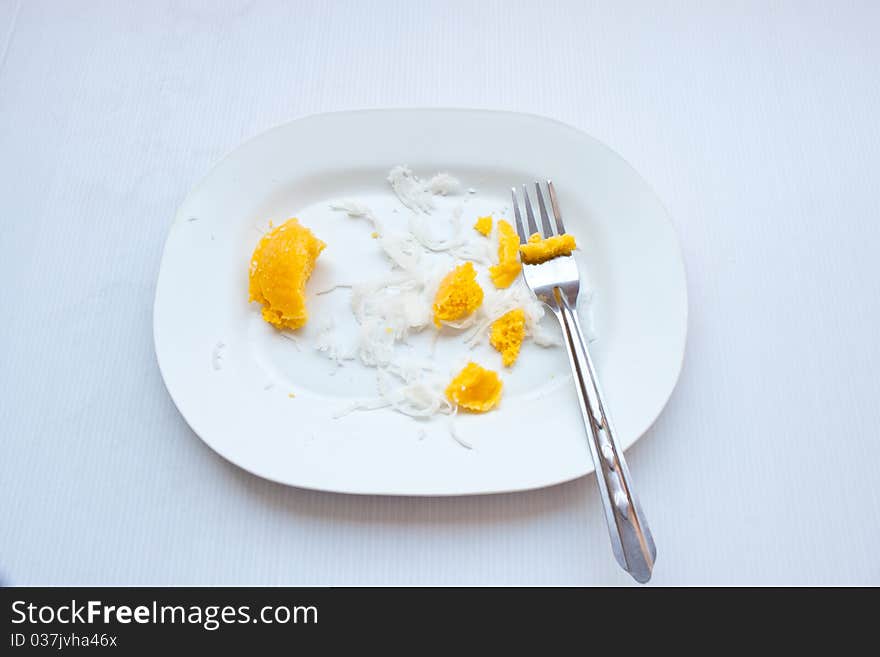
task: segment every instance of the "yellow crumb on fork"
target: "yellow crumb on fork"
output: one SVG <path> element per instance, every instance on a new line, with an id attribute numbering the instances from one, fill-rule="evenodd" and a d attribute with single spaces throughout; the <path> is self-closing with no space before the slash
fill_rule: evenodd
<path id="1" fill-rule="evenodd" d="M 517 360 L 525 334 L 525 311 L 521 307 L 508 312 L 493 322 L 490 332 L 490 343 L 502 356 L 502 362 L 505 367 L 509 367 Z"/>
<path id="2" fill-rule="evenodd" d="M 291 392 L 289 394 L 288 392 L 288 397 L 291 398 L 291 399 L 296 397 L 295 393 Z"/>
<path id="3" fill-rule="evenodd" d="M 519 238 L 510 223 L 501 218 L 497 223 L 498 229 L 498 264 L 490 267 L 489 271 L 491 279 L 497 288 L 508 288 L 521 272 L 521 264 L 519 258 Z"/>
<path id="4" fill-rule="evenodd" d="M 458 407 L 474 412 L 482 413 L 492 409 L 499 402 L 502 393 L 503 383 L 494 371 L 488 370 L 473 362 L 469 362 L 453 379 L 447 387 L 445 393 L 447 399 Z"/>
<path id="5" fill-rule="evenodd" d="M 476 280 L 476 270 L 471 262 L 467 262 L 455 268 L 444 277 L 440 284 L 434 300 L 433 308 L 434 322 L 437 327 L 441 326 L 443 322 L 449 322 L 459 320 L 473 313 L 482 303 L 484 292 Z"/>
<path id="6" fill-rule="evenodd" d="M 485 236 L 488 236 L 492 228 L 493 220 L 491 216 L 482 216 L 484 217 L 479 217 L 473 227 L 478 232 Z"/>
<path id="7" fill-rule="evenodd" d="M 575 237 L 567 233 L 552 236 L 548 238 L 542 238 L 539 233 L 535 233 L 529 237 L 528 243 L 521 245 L 519 249 L 523 264 L 539 264 L 560 256 L 569 256 L 576 247 Z"/>

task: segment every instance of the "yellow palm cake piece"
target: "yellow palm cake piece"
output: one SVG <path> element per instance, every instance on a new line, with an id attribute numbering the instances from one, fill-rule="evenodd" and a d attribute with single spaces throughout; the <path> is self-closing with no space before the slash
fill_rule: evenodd
<path id="1" fill-rule="evenodd" d="M 469 362 L 465 367 L 450 383 L 445 390 L 445 394 L 448 400 L 457 406 L 473 412 L 485 412 L 496 406 L 501 397 L 503 384 L 495 371 L 488 370 L 473 362 Z"/>
<path id="2" fill-rule="evenodd" d="M 314 268 L 317 257 L 326 245 L 296 219 L 292 218 L 272 230 L 261 239 L 252 255 L 249 273 L 249 301 L 256 301 L 263 305 L 262 316 L 267 322 L 278 328 L 298 329 L 308 321 L 305 293 L 305 286 Z"/>
<path id="3" fill-rule="evenodd" d="M 490 343 L 502 356 L 502 362 L 505 367 L 512 365 L 517 360 L 525 334 L 525 312 L 521 307 L 508 312 L 493 322 L 490 332 Z"/>
<path id="4" fill-rule="evenodd" d="M 474 225 L 474 229 L 485 236 L 488 236 L 491 231 L 493 221 L 491 216 L 482 216 L 484 217 L 479 217 Z"/>
<path id="5" fill-rule="evenodd" d="M 498 250 L 498 264 L 490 267 L 489 271 L 491 279 L 497 288 L 508 288 L 521 271 L 521 264 L 519 258 L 519 238 L 510 223 L 502 219 L 498 223 L 498 237 L 499 241 Z"/>
<path id="6" fill-rule="evenodd" d="M 435 325 L 439 327 L 445 322 L 452 322 L 466 317 L 479 307 L 483 299 L 483 291 L 476 279 L 476 270 L 471 262 L 466 262 L 450 271 L 440 283 L 433 305 L 434 321 Z"/>

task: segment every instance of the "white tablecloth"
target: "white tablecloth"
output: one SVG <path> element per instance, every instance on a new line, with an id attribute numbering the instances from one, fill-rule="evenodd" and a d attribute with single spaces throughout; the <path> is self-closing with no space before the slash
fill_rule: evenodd
<path id="1" fill-rule="evenodd" d="M 327 110 L 395 106 L 468 106 L 533 112 L 565 121 L 605 141 L 646 177 L 671 212 L 686 258 L 690 303 L 689 342 L 681 380 L 661 419 L 627 455 L 659 546 L 655 584 L 880 583 L 880 494 L 876 485 L 880 463 L 880 206 L 877 183 L 880 164 L 880 4 L 868 2 L 604 2 L 185 2 L 0 0 L 0 436 L 0 580 L 15 584 L 629 584 L 612 559 L 593 476 L 542 491 L 460 499 L 395 499 L 310 492 L 264 482 L 223 461 L 189 430 L 163 388 L 152 347 L 151 308 L 161 249 L 177 204 L 220 157 L 248 137 L 291 118 Z"/>

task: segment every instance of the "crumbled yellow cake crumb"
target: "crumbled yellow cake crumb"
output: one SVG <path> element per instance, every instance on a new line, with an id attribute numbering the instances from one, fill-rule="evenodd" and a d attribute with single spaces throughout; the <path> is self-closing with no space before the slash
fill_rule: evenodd
<path id="1" fill-rule="evenodd" d="M 519 258 L 519 238 L 510 223 L 502 219 L 498 221 L 498 264 L 490 267 L 489 271 L 491 279 L 497 288 L 508 288 L 521 271 L 521 264 Z"/>
<path id="2" fill-rule="evenodd" d="M 539 264 L 560 256 L 568 256 L 576 247 L 575 237 L 566 233 L 545 238 L 536 233 L 530 236 L 527 244 L 523 244 L 519 248 L 523 264 Z"/>
<path id="3" fill-rule="evenodd" d="M 446 389 L 445 394 L 449 401 L 459 407 L 474 412 L 485 412 L 496 406 L 501 397 L 503 384 L 496 372 L 488 370 L 473 362 L 469 362 L 461 372 L 455 376 Z"/>
<path id="4" fill-rule="evenodd" d="M 467 262 L 455 268 L 444 277 L 439 286 L 433 305 L 434 322 L 436 326 L 440 327 L 442 323 L 461 319 L 471 314 L 483 301 L 483 291 L 476 280 L 476 270 L 471 262 Z"/>
<path id="5" fill-rule="evenodd" d="M 305 294 L 305 285 L 313 270 L 318 256 L 326 245 L 296 219 L 292 218 L 272 230 L 261 239 L 252 255 L 249 272 L 249 301 L 256 301 L 263 305 L 262 316 L 267 322 L 278 328 L 298 329 L 308 321 Z"/>
<path id="6" fill-rule="evenodd" d="M 294 398 L 296 397 L 295 393 L 294 393 L 290 392 L 292 393 L 288 393 L 288 397 L 290 398 Z"/>
<path id="7" fill-rule="evenodd" d="M 474 225 L 474 229 L 485 236 L 488 236 L 492 228 L 493 220 L 491 216 L 482 216 L 484 217 L 479 217 Z"/>
<path id="8" fill-rule="evenodd" d="M 490 343 L 502 356 L 502 362 L 505 367 L 512 365 L 517 360 L 525 334 L 525 312 L 521 307 L 508 312 L 493 322 L 490 332 Z"/>
<path id="9" fill-rule="evenodd" d="M 371 238 L 376 239 L 379 237 L 379 233 L 377 231 L 373 231 L 371 234 Z"/>

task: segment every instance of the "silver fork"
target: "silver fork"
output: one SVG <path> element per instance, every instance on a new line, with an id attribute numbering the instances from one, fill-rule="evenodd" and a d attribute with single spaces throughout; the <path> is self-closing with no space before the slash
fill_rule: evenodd
<path id="1" fill-rule="evenodd" d="M 580 283 L 579 272 L 575 259 L 569 256 L 556 258 L 538 265 L 523 265 L 524 280 L 536 296 L 549 307 L 561 324 L 589 443 L 614 555 L 619 564 L 637 581 L 643 583 L 650 579 L 656 556 L 656 548 L 649 528 L 635 494 L 623 451 L 619 445 L 600 390 L 594 366 L 583 335 L 576 309 Z M 535 182 L 536 197 L 543 231 L 538 228 L 527 186 L 521 185 L 528 230 L 526 234 L 516 188 L 511 189 L 517 231 L 522 244 L 530 234 L 539 233 L 546 237 L 566 232 L 553 183 L 548 180 L 546 184 L 556 228 L 550 221 L 540 183 Z"/>

